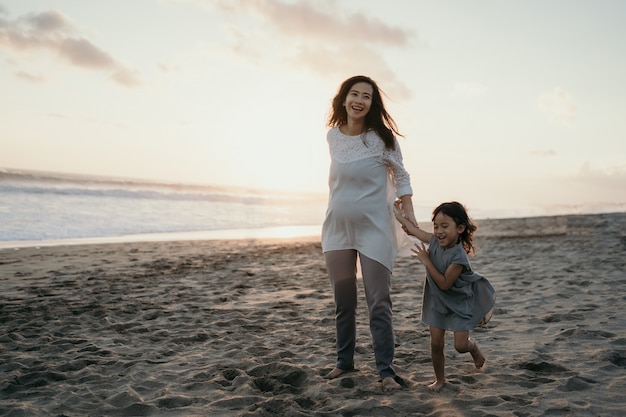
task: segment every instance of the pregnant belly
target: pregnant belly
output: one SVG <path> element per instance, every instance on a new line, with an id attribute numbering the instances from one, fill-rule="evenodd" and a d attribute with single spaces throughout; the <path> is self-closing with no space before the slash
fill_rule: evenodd
<path id="1" fill-rule="evenodd" d="M 336 199 L 330 203 L 328 214 L 335 222 L 347 224 L 353 223 L 361 223 L 376 216 L 377 211 L 380 215 L 380 210 L 385 210 L 385 208 L 378 207 L 370 201 L 365 200 L 355 201 L 343 201 Z"/>

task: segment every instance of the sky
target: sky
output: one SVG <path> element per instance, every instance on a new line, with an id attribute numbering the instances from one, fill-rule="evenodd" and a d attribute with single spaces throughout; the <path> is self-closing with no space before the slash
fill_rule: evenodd
<path id="1" fill-rule="evenodd" d="M 387 108 L 404 136 L 399 138 L 405 165 L 411 176 L 416 206 L 432 208 L 444 201 L 460 200 L 476 215 L 495 217 L 626 211 L 626 35 L 626 2 L 619 0 L 431 0 L 315 0 L 110 0 L 102 3 L 79 0 L 0 0 L 0 168 L 44 171 L 327 194 L 329 159 L 326 137 L 326 119 L 332 98 L 343 80 L 358 73 L 372 77 L 385 92 Z"/>

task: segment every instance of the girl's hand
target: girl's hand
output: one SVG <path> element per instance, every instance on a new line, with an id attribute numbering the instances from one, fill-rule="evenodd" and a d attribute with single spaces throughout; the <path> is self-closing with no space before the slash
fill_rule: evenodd
<path id="1" fill-rule="evenodd" d="M 404 232 L 409 235 L 412 235 L 410 231 L 408 229 L 406 225 L 408 221 L 404 214 L 404 212 L 401 207 L 401 203 L 400 200 L 396 200 L 393 207 L 393 212 L 397 221 L 401 224 L 401 227 Z"/>
<path id="2" fill-rule="evenodd" d="M 396 219 L 402 223 L 405 218 L 404 217 L 404 213 L 401 207 L 401 204 L 399 200 L 396 200 L 393 207 L 393 211 L 396 218 Z"/>
<path id="3" fill-rule="evenodd" d="M 420 262 L 424 264 L 428 259 L 429 261 L 429 250 L 425 247 L 424 243 L 419 242 L 421 243 L 416 243 L 414 247 L 410 249 L 414 253 L 413 257 L 416 257 Z"/>

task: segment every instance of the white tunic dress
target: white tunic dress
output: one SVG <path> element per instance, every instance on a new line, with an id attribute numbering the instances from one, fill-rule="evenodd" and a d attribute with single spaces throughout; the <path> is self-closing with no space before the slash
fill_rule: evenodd
<path id="1" fill-rule="evenodd" d="M 394 198 L 412 194 L 409 175 L 403 165 L 401 152 L 397 139 L 395 150 L 386 150 L 382 140 L 373 130 L 359 136 L 349 136 L 342 134 L 338 127 L 329 129 L 327 136 L 331 159 L 329 182 L 330 195 L 328 207 L 322 229 L 322 248 L 324 252 L 335 250 L 353 249 L 380 263 L 392 271 L 397 252 L 396 236 L 392 206 Z"/>

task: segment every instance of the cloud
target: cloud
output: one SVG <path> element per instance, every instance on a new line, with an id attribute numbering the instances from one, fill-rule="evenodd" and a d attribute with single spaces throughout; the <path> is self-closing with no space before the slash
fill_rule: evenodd
<path id="1" fill-rule="evenodd" d="M 17 20 L 23 21 L 26 26 L 30 26 L 33 31 L 42 33 L 60 31 L 71 30 L 72 26 L 71 22 L 64 16 L 56 10 L 46 12 L 29 14 Z"/>
<path id="2" fill-rule="evenodd" d="M 593 166 L 590 162 L 586 162 L 579 167 L 578 171 L 571 174 L 565 174 L 555 179 L 550 188 L 545 190 L 546 193 L 545 198 L 557 201 L 560 199 L 562 203 L 571 202 L 580 202 L 586 205 L 595 204 L 599 206 L 607 206 L 615 207 L 619 206 L 626 207 L 626 194 L 620 191 L 626 189 L 626 165 L 618 165 L 601 167 Z M 543 186 L 550 184 L 550 181 L 545 180 Z"/>
<path id="3" fill-rule="evenodd" d="M 45 81 L 43 77 L 38 75 L 34 75 L 24 71 L 18 71 L 15 73 L 16 77 L 17 77 L 26 81 L 34 83 L 40 83 L 44 81 Z"/>
<path id="4" fill-rule="evenodd" d="M 74 65 L 87 68 L 100 68 L 107 69 L 116 67 L 116 62 L 109 54 L 96 47 L 92 43 L 85 39 L 75 39 L 67 38 L 60 41 L 57 46 L 57 50 L 59 55 Z"/>
<path id="5" fill-rule="evenodd" d="M 620 191 L 626 189 L 626 165 L 616 166 L 611 166 L 603 168 L 595 168 L 588 162 L 583 164 L 577 174 L 570 178 L 564 188 L 576 190 L 578 195 L 582 196 L 590 204 L 596 203 L 596 205 L 614 209 L 616 211 L 623 211 L 626 207 L 626 194 Z"/>
<path id="6" fill-rule="evenodd" d="M 228 14 L 234 41 L 232 47 L 233 52 L 257 63 L 269 58 L 267 38 L 250 38 L 240 27 L 257 24 L 263 25 L 263 32 L 271 34 L 272 49 L 271 53 L 278 54 L 280 60 L 296 67 L 306 68 L 323 77 L 345 77 L 357 74 L 371 75 L 394 99 L 403 100 L 411 97 L 411 91 L 397 76 L 384 57 L 384 51 L 390 48 L 407 48 L 415 36 L 412 31 L 387 24 L 379 19 L 370 17 L 358 12 L 350 12 L 340 9 L 341 2 L 329 1 L 310 2 L 302 0 L 288 3 L 280 0 L 240 0 L 238 1 L 222 1 L 217 4 L 219 9 Z"/>
<path id="7" fill-rule="evenodd" d="M 577 108 L 572 99 L 564 90 L 559 87 L 556 87 L 551 91 L 540 94 L 538 101 L 540 109 L 548 116 L 551 121 L 557 124 L 568 126 L 574 125 L 577 113 Z"/>
<path id="8" fill-rule="evenodd" d="M 141 81 L 135 72 L 124 68 L 119 68 L 111 77 L 114 81 L 125 86 L 130 87 L 135 87 L 141 85 Z"/>
<path id="9" fill-rule="evenodd" d="M 406 30 L 388 25 L 376 18 L 370 18 L 361 13 L 341 13 L 336 3 L 331 4 L 335 7 L 328 7 L 322 2 L 311 2 L 301 1 L 293 3 L 285 3 L 280 1 L 258 0 L 254 1 L 240 0 L 239 7 L 247 6 L 251 10 L 263 18 L 270 26 L 286 35 L 319 40 L 353 44 L 370 43 L 394 46 L 406 46 L 412 34 Z M 320 7 L 324 7 L 323 11 Z"/>
<path id="10" fill-rule="evenodd" d="M 581 180 L 596 184 L 609 184 L 612 190 L 621 189 L 626 189 L 626 165 L 616 166 L 610 166 L 604 169 L 593 168 L 588 161 L 581 166 L 576 181 Z"/>
<path id="11" fill-rule="evenodd" d="M 376 53 L 369 47 L 364 45 L 355 47 L 331 48 L 313 46 L 303 47 L 297 55 L 291 58 L 291 65 L 306 67 L 317 73 L 330 78 L 346 77 L 357 74 L 376 74 L 377 82 L 384 80 L 382 88 L 389 97 L 398 100 L 410 99 L 412 95 L 411 91 L 399 80 L 393 71 L 383 59 L 373 60 L 369 59 Z M 331 61 L 334 65 L 327 65 Z"/>
<path id="12" fill-rule="evenodd" d="M 18 53 L 33 51 L 49 51 L 62 60 L 76 67 L 95 70 L 107 70 L 113 72 L 112 79 L 119 84 L 130 87 L 140 85 L 139 77 L 134 76 L 132 80 L 127 76 L 117 75 L 131 73 L 128 69 L 109 54 L 79 34 L 71 20 L 56 10 L 42 12 L 30 13 L 11 20 L 0 17 L 0 50 L 4 49 Z M 0 15 L 5 14 L 0 9 Z"/>

